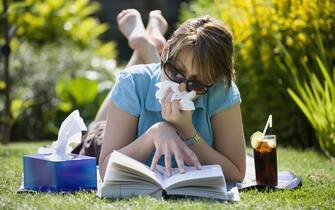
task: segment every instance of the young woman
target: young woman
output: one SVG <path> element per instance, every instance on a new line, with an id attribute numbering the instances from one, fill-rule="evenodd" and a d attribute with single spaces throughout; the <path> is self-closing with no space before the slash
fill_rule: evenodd
<path id="1" fill-rule="evenodd" d="M 204 17 L 188 20 L 175 31 L 170 39 L 166 41 L 163 35 L 167 28 L 167 23 L 159 11 L 150 12 L 148 27 L 144 28 L 141 17 L 138 11 L 134 9 L 121 11 L 117 18 L 120 31 L 127 37 L 130 47 L 135 51 L 126 69 L 120 73 L 115 85 L 99 111 L 96 120 L 104 120 L 107 115 L 107 121 L 99 159 L 100 173 L 103 179 L 109 157 L 113 150 L 117 150 L 135 159 L 144 162 L 154 170 L 157 163 L 165 165 L 166 173 L 171 175 L 171 167 L 178 167 L 180 173 L 184 173 L 184 164 L 193 165 L 200 169 L 201 165 L 214 164 L 221 165 L 227 181 L 242 181 L 245 174 L 245 148 L 241 113 L 240 106 L 241 101 L 239 92 L 234 82 L 233 53 L 232 33 L 220 22 L 210 17 Z M 166 80 L 170 80 L 179 84 L 180 91 L 195 91 L 197 95 L 194 101 L 195 111 L 181 111 L 178 99 L 171 102 L 172 89 L 168 91 L 161 104 L 155 96 L 157 90 L 156 83 Z"/>

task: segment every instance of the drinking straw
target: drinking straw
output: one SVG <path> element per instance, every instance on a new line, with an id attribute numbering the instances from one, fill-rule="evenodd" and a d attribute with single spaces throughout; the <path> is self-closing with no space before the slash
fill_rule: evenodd
<path id="1" fill-rule="evenodd" d="M 272 125 L 272 115 L 270 114 L 267 121 L 262 134 L 264 136 L 269 126 L 271 129 Z"/>

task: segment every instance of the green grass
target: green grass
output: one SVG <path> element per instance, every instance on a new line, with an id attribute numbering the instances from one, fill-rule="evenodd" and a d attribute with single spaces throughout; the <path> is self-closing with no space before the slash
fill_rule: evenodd
<path id="1" fill-rule="evenodd" d="M 31 154 L 36 153 L 37 148 L 47 142 L 40 143 L 19 143 L 11 144 L 6 146 L 0 145 L 0 209 L 106 209 L 194 209 L 288 209 L 334 209 L 335 205 L 335 161 L 326 159 L 323 155 L 311 150 L 297 150 L 282 148 L 278 148 L 278 164 L 279 170 L 289 170 L 303 177 L 303 187 L 295 190 L 276 191 L 268 193 L 255 190 L 246 191 L 240 193 L 241 201 L 235 203 L 223 202 L 219 202 L 211 200 L 189 200 L 185 199 L 173 200 L 154 199 L 149 197 L 135 197 L 130 199 L 112 200 L 101 199 L 95 196 L 95 193 L 80 192 L 75 194 L 48 194 L 42 193 L 26 194 L 28 193 L 17 194 L 16 191 L 19 188 L 22 171 L 22 156 L 25 154 Z"/>

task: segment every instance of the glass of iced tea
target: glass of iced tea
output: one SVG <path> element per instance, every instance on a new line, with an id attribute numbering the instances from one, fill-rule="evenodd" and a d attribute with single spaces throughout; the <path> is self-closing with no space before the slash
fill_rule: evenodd
<path id="1" fill-rule="evenodd" d="M 278 183 L 277 170 L 276 141 L 276 135 L 265 135 L 263 136 L 261 132 L 257 132 L 252 135 L 251 139 L 251 143 L 253 148 L 255 168 L 256 177 L 256 181 L 257 185 L 275 187 Z"/>

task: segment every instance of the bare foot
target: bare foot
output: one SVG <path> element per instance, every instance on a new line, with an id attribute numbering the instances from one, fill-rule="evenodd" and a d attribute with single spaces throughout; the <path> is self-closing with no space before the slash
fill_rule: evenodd
<path id="1" fill-rule="evenodd" d="M 117 16 L 117 21 L 119 29 L 124 35 L 128 40 L 128 43 L 131 48 L 135 50 L 143 50 L 141 49 L 145 46 L 142 46 L 149 43 L 147 42 L 151 42 L 151 44 L 153 44 L 151 40 L 150 41 L 147 33 L 144 27 L 140 13 L 135 9 L 127 9 L 120 12 Z"/>
<path id="2" fill-rule="evenodd" d="M 166 42 L 166 40 L 163 35 L 167 30 L 168 25 L 160 10 L 154 10 L 149 13 L 149 19 L 148 24 L 146 29 L 150 38 L 154 44 L 160 55 Z"/>
<path id="3" fill-rule="evenodd" d="M 159 55 L 156 48 L 154 43 L 149 36 L 148 32 L 145 29 L 141 17 L 140 13 L 135 9 L 128 9 L 124 10 L 117 15 L 117 21 L 119 29 L 124 35 L 128 40 L 129 47 L 133 49 L 137 53 L 137 57 L 142 59 L 144 63 L 151 63 L 160 61 Z"/>

